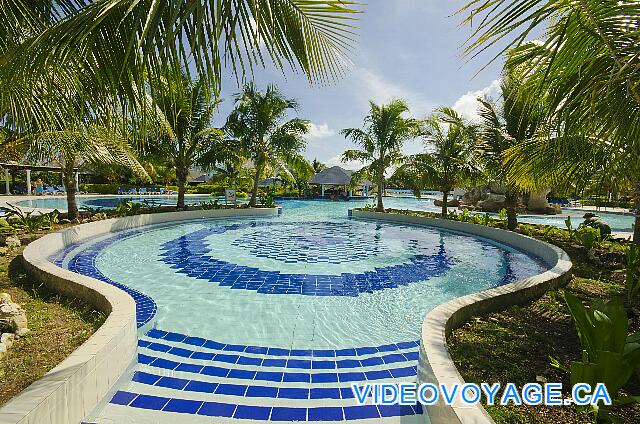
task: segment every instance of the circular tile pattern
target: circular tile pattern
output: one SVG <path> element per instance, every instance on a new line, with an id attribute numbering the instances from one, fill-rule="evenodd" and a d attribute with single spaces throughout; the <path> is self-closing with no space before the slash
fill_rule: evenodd
<path id="1" fill-rule="evenodd" d="M 284 224 L 278 226 L 260 227 L 241 236 L 231 244 L 243 248 L 256 257 L 273 259 L 287 263 L 294 263 L 298 262 L 338 264 L 346 262 L 359 261 L 383 253 L 386 249 L 379 244 L 372 241 L 371 236 L 355 231 L 353 226 L 343 223 L 317 223 Z"/>
<path id="2" fill-rule="evenodd" d="M 227 225 L 216 225 L 192 232 L 162 244 L 160 259 L 170 265 L 174 272 L 232 288 L 256 291 L 263 294 L 295 294 L 311 296 L 357 296 L 361 293 L 368 293 L 427 280 L 444 273 L 453 265 L 454 259 L 447 255 L 443 244 L 410 248 L 416 252 L 403 262 L 358 273 L 338 272 L 333 275 L 322 275 L 302 273 L 286 273 L 233 263 L 215 257 L 208 243 L 209 237 L 230 231 L 243 230 L 246 235 L 242 234 L 232 244 L 237 243 L 237 247 L 263 253 L 262 247 L 266 245 L 264 253 L 282 261 L 314 261 L 327 260 L 327 267 L 336 266 L 331 261 L 355 261 L 384 253 L 384 248 L 375 240 L 356 235 L 355 230 L 345 234 L 347 223 L 341 228 L 334 222 L 324 222 L 304 223 L 305 227 L 314 227 L 313 233 L 332 254 L 320 254 L 326 252 L 319 246 L 308 252 L 292 251 L 310 244 L 311 238 L 300 238 L 298 234 L 289 232 L 291 225 L 278 222 L 256 222 Z M 277 252 L 277 247 L 291 241 L 295 246 L 287 250 L 292 253 Z M 348 249 L 352 245 L 356 251 L 343 253 L 341 249 Z M 407 241 L 409 248 L 414 241 Z M 267 239 L 261 237 L 268 235 Z"/>

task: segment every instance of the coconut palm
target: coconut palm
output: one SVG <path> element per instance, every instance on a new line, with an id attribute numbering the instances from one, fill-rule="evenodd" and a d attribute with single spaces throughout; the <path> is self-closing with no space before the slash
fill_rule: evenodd
<path id="1" fill-rule="evenodd" d="M 624 178 L 623 184 L 631 184 L 636 202 L 636 222 L 634 240 L 640 244 L 640 173 L 637 165 L 640 160 L 640 75 L 637 71 L 637 59 L 640 54 L 640 36 L 634 23 L 640 18 L 640 3 L 635 1 L 593 0 L 570 2 L 559 0 L 475 0 L 468 3 L 461 13 L 467 13 L 466 23 L 479 22 L 466 48 L 468 53 L 474 55 L 499 42 L 503 44 L 505 51 L 512 49 L 508 65 L 522 67 L 528 76 L 525 88 L 533 97 L 546 92 L 549 100 L 546 116 L 552 129 L 549 134 L 562 134 L 561 138 L 550 141 L 550 145 L 567 155 L 554 155 L 551 167 L 568 167 L 572 169 L 572 178 L 585 180 L 593 166 L 610 166 L 612 173 L 626 163 L 628 169 L 620 175 Z M 544 41 L 531 42 L 527 39 L 531 33 L 545 33 Z M 588 152 L 595 155 L 608 154 L 607 159 L 601 156 L 585 157 Z M 565 165 L 563 160 L 585 160 Z"/>
<path id="2" fill-rule="evenodd" d="M 362 150 L 348 150 L 343 153 L 342 162 L 353 161 L 359 161 L 367 164 L 352 176 L 352 180 L 357 180 L 365 176 L 370 176 L 377 185 L 377 211 L 384 213 L 383 196 L 386 179 L 385 173 L 394 165 L 399 165 L 405 158 L 402 151 L 405 142 L 417 137 L 420 132 L 420 121 L 404 115 L 409 112 L 409 108 L 404 100 L 392 100 L 388 105 L 378 105 L 370 100 L 370 111 L 364 120 L 364 129 L 358 128 L 350 128 L 340 131 L 344 136 L 360 146 Z"/>
<path id="3" fill-rule="evenodd" d="M 260 91 L 251 83 L 244 86 L 243 91 L 235 96 L 235 107 L 227 119 L 225 130 L 233 137 L 238 140 L 245 156 L 252 160 L 255 171 L 252 191 L 249 203 L 251 207 L 256 206 L 259 184 L 267 168 L 282 170 L 286 168 L 285 164 L 288 158 L 300 152 L 305 146 L 304 136 L 309 130 L 309 121 L 298 118 L 287 120 L 288 111 L 297 109 L 298 103 L 293 99 L 284 97 L 275 85 L 269 85 L 264 92 Z"/>
<path id="4" fill-rule="evenodd" d="M 292 181 L 293 185 L 298 191 L 298 195 L 302 196 L 304 191 L 308 186 L 309 181 L 314 173 L 314 169 L 311 163 L 309 163 L 302 155 L 292 155 L 287 158 L 285 165 L 286 169 L 286 175 L 289 176 Z"/>
<path id="5" fill-rule="evenodd" d="M 142 0 L 106 0 L 96 1 L 62 0 L 32 1 L 6 0 L 0 8 L 0 19 L 3 23 L 0 33 L 0 79 L 3 87 L 1 104 L 11 108 L 16 117 L 32 114 L 44 126 L 56 119 L 55 113 L 47 107 L 47 103 L 27 95 L 34 82 L 44 80 L 62 85 L 74 80 L 81 81 L 86 95 L 107 91 L 132 98 L 136 96 L 130 81 L 136 81 L 139 89 L 143 86 L 148 72 L 156 74 L 167 65 L 194 69 L 206 85 L 218 89 L 226 67 L 239 78 L 270 60 L 277 68 L 303 72 L 310 81 L 325 83 L 340 77 L 344 73 L 348 55 L 354 36 L 354 20 L 360 4 L 347 0 L 218 0 L 206 1 L 178 0 L 162 1 Z M 21 80 L 28 80 L 31 84 L 16 84 Z"/>
<path id="6" fill-rule="evenodd" d="M 318 173 L 326 169 L 326 165 L 314 158 L 314 159 L 311 164 L 313 169 L 314 174 L 317 173 Z"/>
<path id="7" fill-rule="evenodd" d="M 485 172 L 491 181 L 506 186 L 506 199 L 507 225 L 510 230 L 515 230 L 517 226 L 517 217 L 516 210 L 519 191 L 518 185 L 513 181 L 508 180 L 509 167 L 505 162 L 505 152 L 510 148 L 535 137 L 536 133 L 542 122 L 541 104 L 535 105 L 524 96 L 519 94 L 522 77 L 511 71 L 504 74 L 500 84 L 501 89 L 502 103 L 497 105 L 485 98 L 477 98 L 480 104 L 479 113 L 481 122 L 478 134 L 478 150 L 483 163 Z"/>
<path id="8" fill-rule="evenodd" d="M 424 134 L 427 151 L 421 154 L 414 155 L 402 170 L 405 176 L 405 180 L 412 182 L 412 188 L 416 191 L 429 187 L 435 187 L 443 193 L 441 216 L 446 218 L 448 210 L 448 196 L 456 187 L 460 187 L 479 179 L 481 174 L 481 165 L 478 160 L 477 153 L 477 127 L 467 122 L 454 110 L 450 108 L 441 108 L 425 121 Z"/>
<path id="9" fill-rule="evenodd" d="M 211 98 L 203 80 L 192 80 L 183 69 L 165 68 L 162 74 L 152 79 L 149 96 L 155 111 L 152 118 L 162 130 L 149 144 L 148 155 L 162 160 L 175 171 L 178 188 L 177 209 L 184 209 L 185 188 L 190 168 L 204 157 L 211 157 L 218 147 L 222 136 L 222 131 L 212 126 L 212 118 L 220 101 Z"/>

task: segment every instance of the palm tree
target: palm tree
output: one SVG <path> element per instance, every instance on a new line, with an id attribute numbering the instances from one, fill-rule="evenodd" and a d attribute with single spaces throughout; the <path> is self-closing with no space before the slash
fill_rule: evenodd
<path id="1" fill-rule="evenodd" d="M 506 179 L 510 169 L 505 162 L 505 152 L 510 148 L 533 138 L 541 124 L 541 106 L 533 104 L 524 96 L 519 93 L 522 78 L 513 71 L 505 73 L 501 81 L 501 91 L 503 100 L 500 106 L 497 106 L 485 98 L 478 98 L 480 105 L 479 114 L 481 121 L 480 130 L 478 134 L 479 146 L 478 144 L 479 153 L 483 163 L 485 172 L 492 181 L 506 186 L 506 199 L 507 225 L 510 230 L 515 230 L 518 224 L 516 210 L 519 191 L 517 184 Z"/>
<path id="2" fill-rule="evenodd" d="M 302 196 L 304 191 L 307 187 L 310 179 L 314 173 L 314 168 L 302 155 L 292 155 L 287 158 L 285 165 L 286 169 L 286 175 L 290 176 L 295 187 L 298 191 L 298 195 Z"/>
<path id="3" fill-rule="evenodd" d="M 360 6 L 358 2 L 347 0 L 221 0 L 203 1 L 181 0 L 158 1 L 114 0 L 91 1 L 61 0 L 29 1 L 9 0 L 3 2 L 0 11 L 0 78 L 3 88 L 0 109 L 11 108 L 16 117 L 32 114 L 42 127 L 56 119 L 55 112 L 39 97 L 29 96 L 30 91 L 35 82 L 45 80 L 62 84 L 71 81 L 82 81 L 83 92 L 89 96 L 107 91 L 130 99 L 135 99 L 136 90 L 130 88 L 133 80 L 141 90 L 150 71 L 156 74 L 167 65 L 188 68 L 189 62 L 206 85 L 219 90 L 226 66 L 239 79 L 258 66 L 264 66 L 268 57 L 283 72 L 288 66 L 295 71 L 301 70 L 310 81 L 323 83 L 332 81 L 344 74 L 348 54 L 354 39 L 354 21 Z M 15 82 L 25 80 L 30 83 L 21 85 Z"/>
<path id="4" fill-rule="evenodd" d="M 177 209 L 184 209 L 185 188 L 189 171 L 202 157 L 211 157 L 215 152 L 221 140 L 222 131 L 211 126 L 213 115 L 220 101 L 211 98 L 203 80 L 192 80 L 182 69 L 166 68 L 161 75 L 152 79 L 149 96 L 155 109 L 154 119 L 163 130 L 157 137 L 156 142 L 150 144 L 147 154 L 160 159 L 175 170 L 178 187 Z"/>
<path id="5" fill-rule="evenodd" d="M 225 129 L 231 136 L 238 140 L 245 156 L 249 158 L 253 163 L 255 170 L 253 185 L 249 206 L 256 207 L 259 184 L 267 167 L 284 169 L 287 158 L 300 152 L 305 147 L 305 141 L 303 137 L 309 130 L 309 121 L 298 118 L 287 120 L 287 111 L 296 110 L 298 105 L 294 99 L 285 98 L 275 85 L 269 85 L 264 92 L 259 91 L 251 82 L 245 86 L 242 92 L 235 95 L 235 108 L 231 113 L 226 122 Z"/>
<path id="6" fill-rule="evenodd" d="M 321 162 L 316 159 L 318 158 L 314 158 L 313 162 L 311 163 L 313 170 L 314 174 L 318 173 L 326 169 L 326 165 Z"/>
<path id="7" fill-rule="evenodd" d="M 477 126 L 468 123 L 454 110 L 450 108 L 440 108 L 425 122 L 424 134 L 426 141 L 427 152 L 413 156 L 409 162 L 402 170 L 408 177 L 407 180 L 413 184 L 412 188 L 417 191 L 427 187 L 435 187 L 443 193 L 441 216 L 446 218 L 449 193 L 455 188 L 477 180 L 481 173 L 481 167 L 477 155 Z"/>
<path id="8" fill-rule="evenodd" d="M 377 206 L 376 211 L 384 213 L 383 196 L 386 179 L 385 173 L 391 166 L 400 164 L 404 159 L 402 149 L 405 142 L 418 136 L 420 131 L 420 121 L 403 116 L 409 111 L 408 105 L 402 100 L 392 100 L 388 105 L 378 105 L 370 100 L 370 111 L 364 120 L 365 129 L 350 128 L 340 131 L 344 136 L 360 146 L 363 150 L 346 150 L 342 156 L 342 161 L 360 161 L 368 164 L 353 175 L 352 179 L 357 180 L 366 175 L 371 176 L 377 185 Z"/>
<path id="9" fill-rule="evenodd" d="M 567 165 L 573 170 L 571 178 L 585 180 L 593 166 L 609 166 L 612 173 L 626 165 L 622 183 L 632 186 L 636 209 L 634 241 L 640 244 L 640 152 L 640 75 L 637 71 L 637 58 L 640 54 L 637 27 L 633 24 L 640 16 L 640 3 L 635 1 L 589 0 L 575 2 L 539 0 L 530 1 L 520 0 L 473 0 L 459 12 L 468 14 L 466 23 L 479 22 L 467 46 L 467 54 L 476 55 L 498 42 L 503 43 L 505 52 L 511 50 L 508 66 L 522 67 L 528 78 L 524 89 L 533 95 L 527 98 L 533 99 L 542 93 L 550 100 L 545 114 L 551 129 L 548 133 L 562 136 L 548 142 L 561 153 L 550 157 L 552 167 L 565 167 L 564 160 L 574 161 Z M 545 41 L 531 42 L 527 39 L 531 33 L 545 33 Z M 606 156 L 585 157 L 589 154 Z"/>

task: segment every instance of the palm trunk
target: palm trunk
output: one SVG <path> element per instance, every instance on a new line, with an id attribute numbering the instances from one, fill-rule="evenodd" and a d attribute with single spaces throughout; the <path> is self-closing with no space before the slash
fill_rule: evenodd
<path id="1" fill-rule="evenodd" d="M 257 202 L 257 198 L 260 179 L 262 171 L 261 167 L 260 166 L 256 166 L 256 173 L 254 178 L 254 182 L 253 186 L 252 193 L 249 203 L 250 208 L 251 207 L 255 207 Z"/>
<path id="2" fill-rule="evenodd" d="M 506 194 L 506 200 L 507 222 L 507 228 L 512 231 L 515 231 L 518 225 L 516 208 L 518 196 L 509 189 Z"/>
<path id="3" fill-rule="evenodd" d="M 185 209 L 185 190 L 187 175 L 187 170 L 181 166 L 176 169 L 176 174 L 178 186 L 178 190 L 177 209 Z"/>
<path id="4" fill-rule="evenodd" d="M 376 212 L 383 212 L 384 214 L 385 210 L 383 204 L 383 198 L 384 184 L 382 180 L 383 179 L 379 179 L 378 183 L 377 204 Z"/>
<path id="5" fill-rule="evenodd" d="M 449 191 L 443 191 L 442 207 L 441 212 L 441 216 L 442 218 L 446 218 L 448 213 L 447 207 Z"/>
<path id="6" fill-rule="evenodd" d="M 633 235 L 633 243 L 640 246 L 640 182 L 635 182 L 633 186 L 635 194 L 634 198 L 635 218 L 634 228 Z"/>
<path id="7" fill-rule="evenodd" d="M 76 200 L 76 188 L 72 161 L 72 164 L 65 167 L 63 174 L 64 183 L 66 188 L 67 206 L 67 219 L 72 220 L 77 219 L 79 213 Z"/>

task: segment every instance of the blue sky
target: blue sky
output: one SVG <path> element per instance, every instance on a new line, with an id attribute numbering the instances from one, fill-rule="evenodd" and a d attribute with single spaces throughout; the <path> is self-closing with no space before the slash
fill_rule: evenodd
<path id="1" fill-rule="evenodd" d="M 296 98 L 300 103 L 299 116 L 312 121 L 312 129 L 305 154 L 308 159 L 317 158 L 332 165 L 339 163 L 339 156 L 344 150 L 355 147 L 338 132 L 341 128 L 360 127 L 368 109 L 368 99 L 383 103 L 393 98 L 402 98 L 408 101 L 413 116 L 420 118 L 427 116 L 435 106 L 454 106 L 462 113 L 472 118 L 477 95 L 486 92 L 495 96 L 496 82 L 500 72 L 501 63 L 494 63 L 478 74 L 479 70 L 490 61 L 491 55 L 469 62 L 461 56 L 461 48 L 470 30 L 459 26 L 462 16 L 451 16 L 465 2 L 457 0 L 369 0 L 358 24 L 358 40 L 350 59 L 354 62 L 347 76 L 331 86 L 310 86 L 305 77 L 288 72 L 286 77 L 271 68 L 255 70 L 255 80 L 260 88 L 275 82 L 285 95 Z M 219 118 L 222 122 L 232 107 L 232 95 L 239 90 L 234 80 L 230 80 L 223 86 L 222 95 L 225 100 L 221 107 Z M 422 148 L 421 143 L 415 142 L 405 146 L 406 153 L 414 153 Z M 353 169 L 355 164 L 346 164 Z"/>

